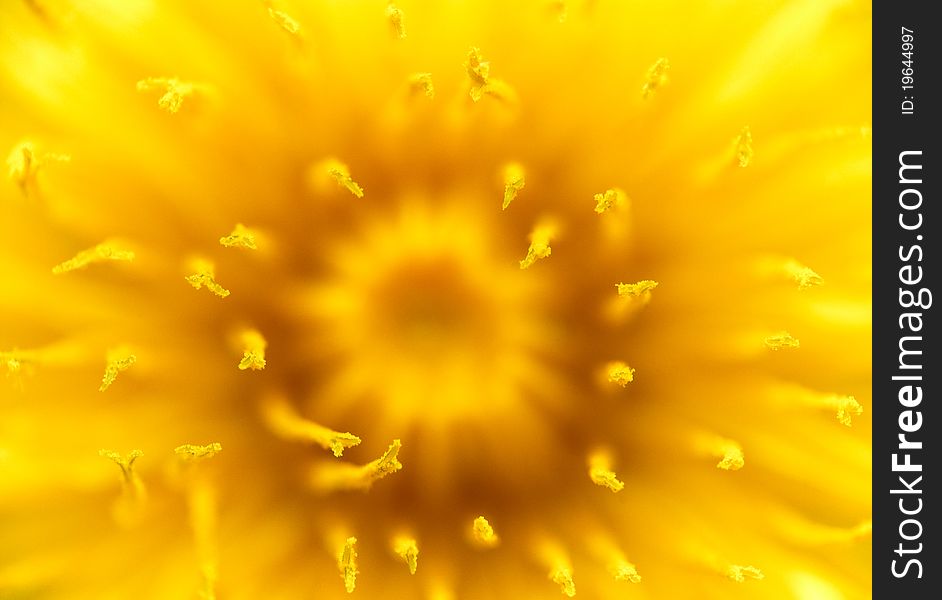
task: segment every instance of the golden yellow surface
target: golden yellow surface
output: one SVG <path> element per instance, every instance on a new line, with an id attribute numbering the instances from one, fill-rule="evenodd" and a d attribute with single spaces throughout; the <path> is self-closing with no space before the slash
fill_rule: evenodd
<path id="1" fill-rule="evenodd" d="M 568 1 L 273 0 L 13 0 L 0 4 L 0 148 L 9 159 L 0 190 L 0 599 L 122 600 L 367 598 L 444 600 L 578 598 L 857 600 L 870 596 L 870 178 L 870 2 L 848 0 Z"/>

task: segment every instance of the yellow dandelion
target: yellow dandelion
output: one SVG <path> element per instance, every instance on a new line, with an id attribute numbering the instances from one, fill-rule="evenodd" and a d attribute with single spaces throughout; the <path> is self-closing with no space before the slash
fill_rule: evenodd
<path id="1" fill-rule="evenodd" d="M 379 598 L 453 600 L 553 598 L 865 598 L 871 593 L 871 351 L 869 3 L 834 0 L 703 2 L 436 2 L 37 0 L 0 6 L 0 150 L 6 158 L 0 208 L 0 597 L 46 600 Z"/>

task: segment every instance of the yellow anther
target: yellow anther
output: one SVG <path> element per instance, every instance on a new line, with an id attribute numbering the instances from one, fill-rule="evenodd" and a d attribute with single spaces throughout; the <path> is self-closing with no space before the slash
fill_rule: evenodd
<path id="1" fill-rule="evenodd" d="M 698 433 L 691 440 L 691 448 L 699 455 L 720 460 L 715 466 L 721 470 L 735 471 L 741 469 L 745 463 L 743 450 L 739 443 L 734 440 L 710 433 Z"/>
<path id="2" fill-rule="evenodd" d="M 836 406 L 837 418 L 840 423 L 848 427 L 852 426 L 852 417 L 862 415 L 863 409 L 854 396 L 833 396 L 833 402 Z"/>
<path id="3" fill-rule="evenodd" d="M 513 101 L 517 98 L 514 90 L 504 82 L 490 77 L 490 61 L 484 61 L 480 51 L 477 47 L 472 47 L 469 52 L 467 60 L 464 65 L 471 83 L 469 94 L 473 101 L 477 102 L 486 94 L 508 101 Z"/>
<path id="4" fill-rule="evenodd" d="M 393 552 L 397 555 L 407 564 L 410 574 L 415 575 L 417 568 L 418 549 L 416 540 L 412 538 L 402 537 L 397 537 L 393 542 Z"/>
<path id="5" fill-rule="evenodd" d="M 340 433 L 300 417 L 287 402 L 280 398 L 272 397 L 263 402 L 262 407 L 263 416 L 273 432 L 285 439 L 307 442 L 311 442 L 331 451 L 335 457 L 341 457 L 345 449 L 361 444 L 361 438 L 349 433 Z"/>
<path id="6" fill-rule="evenodd" d="M 19 186 L 24 195 L 28 196 L 36 183 L 38 175 L 43 166 L 51 161 L 66 162 L 70 160 L 69 155 L 47 153 L 39 156 L 32 142 L 24 141 L 15 146 L 8 156 L 7 160 L 8 172 L 8 177 Z"/>
<path id="7" fill-rule="evenodd" d="M 272 6 L 268 6 L 268 11 L 269 15 L 272 19 L 279 27 L 290 35 L 297 36 L 300 34 L 300 25 L 296 20 L 286 13 L 276 9 Z"/>
<path id="8" fill-rule="evenodd" d="M 253 250 L 257 249 L 256 236 L 254 232 L 240 223 L 236 223 L 233 231 L 230 235 L 219 238 L 219 242 L 222 246 L 229 247 L 236 247 L 249 249 Z"/>
<path id="9" fill-rule="evenodd" d="M 6 377 L 17 377 L 22 374 L 24 370 L 34 358 L 36 352 L 24 351 L 26 352 L 15 349 L 10 351 L 0 351 L 0 363 L 6 370 Z"/>
<path id="10" fill-rule="evenodd" d="M 204 286 L 214 294 L 222 298 L 226 297 L 231 293 L 227 289 L 218 284 L 215 280 L 215 271 L 212 263 L 204 260 L 197 259 L 191 262 L 191 267 L 194 272 L 184 278 L 188 283 L 198 290 Z"/>
<path id="11" fill-rule="evenodd" d="M 793 279 L 797 284 L 799 289 L 802 290 L 812 287 L 823 285 L 823 279 L 814 271 L 808 267 L 792 260 L 787 262 L 784 266 L 785 271 L 789 277 Z"/>
<path id="12" fill-rule="evenodd" d="M 538 260 L 543 259 L 551 255 L 551 249 L 550 244 L 551 240 L 555 235 L 555 227 L 549 224 L 538 224 L 532 231 L 529 237 L 530 243 L 526 257 L 519 263 L 521 269 L 526 269 L 530 267 Z"/>
<path id="13" fill-rule="evenodd" d="M 265 353 L 267 342 L 258 330 L 245 330 L 239 336 L 241 345 L 243 349 L 243 356 L 238 365 L 239 370 L 260 370 L 264 369 L 266 365 Z"/>
<path id="14" fill-rule="evenodd" d="M 108 243 L 102 243 L 93 248 L 81 251 L 76 256 L 53 267 L 52 272 L 55 274 L 60 274 L 84 268 L 93 263 L 110 261 L 131 262 L 135 257 L 134 252 L 126 250 L 119 249 Z"/>
<path id="15" fill-rule="evenodd" d="M 758 568 L 751 566 L 730 565 L 727 569 L 726 576 L 738 583 L 744 583 L 748 577 L 755 580 L 760 580 L 764 579 L 764 574 Z"/>
<path id="16" fill-rule="evenodd" d="M 162 91 L 163 93 L 158 100 L 158 106 L 162 109 L 170 113 L 178 113 L 185 98 L 193 94 L 197 89 L 197 85 L 189 82 L 185 82 L 176 78 L 160 77 L 151 77 L 137 82 L 137 90 L 141 92 Z"/>
<path id="17" fill-rule="evenodd" d="M 471 539 L 474 544 L 480 547 L 487 548 L 493 548 L 500 544 L 500 539 L 487 519 L 483 516 L 479 516 L 472 522 L 471 533 Z"/>
<path id="18" fill-rule="evenodd" d="M 469 52 L 465 67 L 471 82 L 470 96 L 474 102 L 479 101 L 483 96 L 489 81 L 489 75 L 490 63 L 482 59 L 480 49 L 473 46 Z"/>
<path id="19" fill-rule="evenodd" d="M 404 16 L 403 11 L 396 6 L 391 0 L 386 7 L 385 14 L 395 35 L 400 39 L 406 39 L 406 33 L 404 23 Z"/>
<path id="20" fill-rule="evenodd" d="M 782 385 L 775 387 L 772 396 L 776 402 L 784 406 L 791 407 L 799 405 L 832 411 L 840 423 L 848 427 L 852 426 L 853 418 L 862 414 L 863 408 L 854 396 L 831 393 L 825 393 L 793 385 Z"/>
<path id="21" fill-rule="evenodd" d="M 39 168 L 38 162 L 36 158 L 34 146 L 31 142 L 22 142 L 13 148 L 7 158 L 8 172 L 8 177 L 18 185 L 26 193 L 29 183 L 34 180 Z"/>
<path id="22" fill-rule="evenodd" d="M 347 190 L 353 195 L 358 198 L 364 197 L 364 190 L 358 183 L 353 180 L 346 165 L 335 159 L 326 159 L 319 164 L 317 169 L 342 188 Z"/>
<path id="23" fill-rule="evenodd" d="M 635 565 L 625 560 L 618 560 L 611 565 L 610 569 L 616 581 L 626 581 L 632 583 L 640 583 L 642 578 L 638 573 Z"/>
<path id="24" fill-rule="evenodd" d="M 618 384 L 622 387 L 626 387 L 628 383 L 633 382 L 635 370 L 622 361 L 612 361 L 606 365 L 606 371 L 609 382 Z"/>
<path id="25" fill-rule="evenodd" d="M 411 75 L 408 80 L 409 87 L 412 93 L 423 93 L 426 97 L 430 99 L 434 98 L 435 94 L 431 73 L 424 72 Z"/>
<path id="26" fill-rule="evenodd" d="M 519 163 L 510 163 L 504 167 L 504 192 L 502 208 L 504 211 L 517 196 L 518 192 L 525 187 L 525 180 L 523 168 Z"/>
<path id="27" fill-rule="evenodd" d="M 338 566 L 343 579 L 346 592 L 351 593 L 355 590 L 356 584 L 356 578 L 358 574 L 357 565 L 356 537 L 347 537 L 339 553 L 338 560 Z"/>
<path id="28" fill-rule="evenodd" d="M 747 167 L 751 162 L 754 154 L 752 137 L 750 127 L 744 126 L 735 141 L 736 155 L 736 159 L 739 167 Z"/>
<path id="29" fill-rule="evenodd" d="M 661 57 L 647 71 L 645 82 L 642 87 L 642 98 L 646 99 L 658 89 L 668 82 L 668 72 L 670 68 L 670 64 L 667 58 Z"/>
<path id="30" fill-rule="evenodd" d="M 179 446 L 174 449 L 174 453 L 184 462 L 199 462 L 213 457 L 223 450 L 221 444 L 217 442 L 204 445 L 198 445 L 186 444 Z"/>
<path id="31" fill-rule="evenodd" d="M 133 450 L 125 456 L 113 451 L 103 449 L 98 452 L 100 456 L 107 458 L 117 464 L 121 471 L 122 481 L 122 493 L 112 507 L 112 515 L 120 525 L 128 526 L 136 523 L 141 515 L 146 497 L 146 489 L 134 469 L 135 461 L 144 454 L 141 450 Z"/>
<path id="32" fill-rule="evenodd" d="M 764 341 L 765 346 L 771 350 L 796 349 L 800 347 L 800 343 L 799 340 L 793 337 L 787 332 L 783 331 L 766 337 Z"/>
<path id="33" fill-rule="evenodd" d="M 588 463 L 589 469 L 588 471 L 591 481 L 597 485 L 607 488 L 613 492 L 618 492 L 622 490 L 625 484 L 617 478 L 616 474 L 612 470 L 612 460 L 608 453 L 602 451 L 598 451 L 589 456 Z"/>
<path id="34" fill-rule="evenodd" d="M 731 440 L 723 440 L 719 442 L 717 449 L 717 454 L 721 455 L 721 459 L 716 466 L 720 469 L 733 471 L 741 469 L 744 465 L 744 456 L 742 448 L 735 442 Z"/>
<path id="35" fill-rule="evenodd" d="M 401 440 L 395 439 L 384 454 L 379 458 L 367 464 L 366 467 L 373 480 L 377 480 L 402 469 L 402 464 L 397 460 L 398 453 L 401 448 Z"/>
<path id="36" fill-rule="evenodd" d="M 618 297 L 629 298 L 636 298 L 649 296 L 651 292 L 659 285 L 657 281 L 649 280 L 643 280 L 632 284 L 620 283 L 616 284 Z"/>
<path id="37" fill-rule="evenodd" d="M 341 462 L 331 463 L 321 463 L 315 466 L 311 474 L 311 483 L 317 489 L 324 491 L 330 491 L 350 489 L 368 490 L 374 482 L 402 469 L 402 464 L 397 460 L 398 453 L 401 448 L 401 441 L 396 438 L 381 457 L 364 465 L 353 465 Z"/>
<path id="38" fill-rule="evenodd" d="M 99 455 L 109 459 L 119 466 L 125 483 L 129 484 L 133 484 L 137 481 L 137 476 L 133 469 L 134 462 L 144 454 L 141 450 L 133 450 L 125 456 L 123 456 L 117 452 L 103 449 L 100 449 Z"/>
<path id="39" fill-rule="evenodd" d="M 13 375 L 18 375 L 22 368 L 22 361 L 11 354 L 13 353 L 0 353 L 0 358 L 6 367 L 8 376 Z"/>
<path id="40" fill-rule="evenodd" d="M 117 349 L 108 352 L 106 368 L 99 389 L 102 393 L 113 384 L 119 373 L 127 370 L 137 361 L 136 356 L 130 353 L 125 349 Z"/>
<path id="41" fill-rule="evenodd" d="M 549 575 L 550 579 L 559 585 L 562 593 L 568 597 L 574 597 L 576 593 L 575 585 L 573 579 L 571 568 L 564 566 L 558 566 L 551 571 Z"/>
<path id="42" fill-rule="evenodd" d="M 602 193 L 593 194 L 596 205 L 594 210 L 598 214 L 602 214 L 616 207 L 623 206 L 627 203 L 627 196 L 624 191 L 617 188 L 611 188 Z"/>

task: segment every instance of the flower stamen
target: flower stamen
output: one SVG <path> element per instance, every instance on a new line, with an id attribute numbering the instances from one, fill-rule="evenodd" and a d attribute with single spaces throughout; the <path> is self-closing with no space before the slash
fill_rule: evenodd
<path id="1" fill-rule="evenodd" d="M 241 332 L 239 337 L 243 351 L 243 356 L 238 365 L 239 370 L 261 370 L 266 367 L 265 351 L 268 343 L 259 331 L 252 329 L 248 329 Z"/>
<path id="2" fill-rule="evenodd" d="M 186 444 L 179 446 L 174 449 L 174 453 L 183 461 L 189 463 L 196 463 L 213 457 L 223 450 L 221 444 L 217 442 L 204 445 L 200 445 Z"/>
<path id="3" fill-rule="evenodd" d="M 241 223 L 237 223 L 234 228 L 232 234 L 219 238 L 219 243 L 225 247 L 234 247 L 257 250 L 256 234 L 254 231 L 246 227 Z"/>
<path id="4" fill-rule="evenodd" d="M 109 388 L 115 381 L 119 373 L 127 370 L 137 361 L 136 356 L 130 353 L 126 349 L 110 350 L 107 357 L 107 362 L 101 385 L 98 391 L 103 392 Z"/>
<path id="5" fill-rule="evenodd" d="M 626 387 L 628 383 L 633 381 L 636 370 L 622 361 L 611 361 L 606 366 L 606 371 L 609 382 L 618 384 L 622 387 Z"/>
<path id="6" fill-rule="evenodd" d="M 204 286 L 214 294 L 222 298 L 228 297 L 230 291 L 218 284 L 215 280 L 215 271 L 214 266 L 211 262 L 200 259 L 196 259 L 191 262 L 191 267 L 195 272 L 186 276 L 185 279 L 193 287 L 198 290 Z"/>
<path id="7" fill-rule="evenodd" d="M 483 516 L 479 516 L 472 522 L 472 539 L 475 544 L 484 548 L 492 548 L 497 546 L 500 542 L 499 536 L 495 532 L 488 520 Z"/>
<path id="8" fill-rule="evenodd" d="M 356 578 L 358 574 L 357 563 L 357 559 L 358 555 L 356 549 L 357 537 L 347 537 L 338 555 L 338 566 L 343 579 L 346 592 L 351 593 L 355 590 L 356 584 Z"/>
<path id="9" fill-rule="evenodd" d="M 768 348 L 775 351 L 785 349 L 797 349 L 801 346 L 799 340 L 795 338 L 785 331 L 768 336 L 764 339 L 764 345 Z"/>
<path id="10" fill-rule="evenodd" d="M 415 575 L 417 568 L 418 549 L 416 539 L 402 536 L 394 539 L 393 544 L 393 552 L 397 555 L 407 564 L 410 574 Z"/>
<path id="11" fill-rule="evenodd" d="M 742 448 L 736 442 L 729 440 L 723 440 L 719 446 L 717 451 L 721 452 L 721 458 L 716 466 L 720 469 L 733 471 L 741 469 L 744 465 L 744 456 Z"/>
<path id="12" fill-rule="evenodd" d="M 357 198 L 362 198 L 364 195 L 364 190 L 357 182 L 352 179 L 347 165 L 335 159 L 331 158 L 325 160 L 319 164 L 318 170 L 325 174 L 328 178 L 333 180 L 338 186 L 348 191 Z"/>
<path id="13" fill-rule="evenodd" d="M 14 147 L 7 158 L 8 172 L 8 177 L 19 186 L 24 196 L 29 196 L 31 191 L 35 188 L 40 170 L 49 162 L 68 162 L 72 158 L 68 155 L 62 154 L 47 153 L 39 157 L 32 142 L 24 141 Z"/>
<path id="14" fill-rule="evenodd" d="M 544 223 L 534 227 L 529 237 L 530 243 L 526 256 L 519 264 L 521 269 L 527 269 L 533 265 L 536 261 L 550 256 L 552 251 L 550 244 L 551 239 L 555 236 L 555 227 L 549 224 Z"/>
<path id="15" fill-rule="evenodd" d="M 53 267 L 52 272 L 57 275 L 72 271 L 86 268 L 89 264 L 110 261 L 130 262 L 134 260 L 135 254 L 133 251 L 121 250 L 106 242 L 99 244 L 93 248 L 81 251 L 72 258 L 61 263 Z"/>
<path id="16" fill-rule="evenodd" d="M 794 260 L 789 260 L 783 267 L 787 275 L 797 283 L 799 290 L 802 290 L 822 285 L 823 283 L 823 278 L 810 268 Z"/>
<path id="17" fill-rule="evenodd" d="M 753 566 L 729 565 L 726 571 L 726 576 L 737 583 L 744 583 L 748 577 L 755 580 L 760 580 L 764 579 L 764 575 L 761 570 Z"/>
<path id="18" fill-rule="evenodd" d="M 627 196 L 624 191 L 617 188 L 611 188 L 602 193 L 593 194 L 596 205 L 594 211 L 600 215 L 613 209 L 614 208 L 624 206 L 627 202 Z"/>
<path id="19" fill-rule="evenodd" d="M 574 597 L 576 593 L 575 584 L 573 579 L 572 570 L 570 567 L 563 565 L 558 565 L 550 572 L 549 576 L 552 581 L 560 586 L 560 589 L 563 594 L 568 597 Z"/>
<path id="20" fill-rule="evenodd" d="M 162 91 L 164 92 L 158 100 L 158 106 L 162 109 L 172 114 L 177 113 L 180 109 L 185 98 L 193 94 L 197 89 L 197 84 L 182 81 L 176 78 L 168 77 L 150 77 L 137 82 L 136 87 L 139 92 Z"/>
<path id="21" fill-rule="evenodd" d="M 519 163 L 510 163 L 504 167 L 504 192 L 502 210 L 506 210 L 510 204 L 517 196 L 518 192 L 525 187 L 525 180 L 523 168 Z"/>
<path id="22" fill-rule="evenodd" d="M 500 100 L 513 101 L 517 98 L 513 89 L 503 81 L 490 77 L 490 61 L 484 61 L 479 48 L 471 47 L 465 66 L 466 71 L 471 83 L 469 94 L 473 102 L 478 102 L 486 94 L 491 95 Z"/>
<path id="23" fill-rule="evenodd" d="M 404 16 L 403 11 L 394 4 L 391 0 L 387 5 L 385 13 L 393 32 L 399 40 L 407 38 L 404 23 Z"/>
<path id="24" fill-rule="evenodd" d="M 353 489 L 368 490 L 374 482 L 402 469 L 402 464 L 397 460 L 398 453 L 401 448 L 401 441 L 396 438 L 381 457 L 364 465 L 353 465 L 346 463 L 322 463 L 315 465 L 311 472 L 311 482 L 314 488 L 323 491 L 351 490 Z"/>
<path id="25" fill-rule="evenodd" d="M 670 68 L 670 64 L 667 58 L 660 58 L 648 69 L 645 82 L 642 87 L 642 98 L 646 99 L 654 93 L 658 89 L 668 82 L 668 78 L 667 74 Z"/>
<path id="26" fill-rule="evenodd" d="M 270 18 L 284 31 L 290 35 L 300 37 L 300 24 L 292 17 L 286 13 L 274 7 L 274 3 L 270 0 L 265 0 L 265 4 Z"/>
<path id="27" fill-rule="evenodd" d="M 735 151 L 737 162 L 739 167 L 744 168 L 750 165 L 754 154 L 752 137 L 750 128 L 745 125 L 737 137 L 735 143 Z"/>
<path id="28" fill-rule="evenodd" d="M 347 432 L 343 433 L 335 431 L 299 416 L 286 401 L 280 398 L 272 397 L 262 403 L 262 412 L 265 420 L 271 430 L 284 439 L 307 442 L 312 442 L 332 452 L 335 457 L 341 457 L 345 449 L 360 445 L 360 438 Z"/>
<path id="29" fill-rule="evenodd" d="M 660 284 L 656 281 L 652 280 L 642 280 L 632 284 L 620 283 L 616 283 L 617 292 L 618 296 L 624 298 L 649 298 L 651 292 Z"/>
<path id="30" fill-rule="evenodd" d="M 422 93 L 429 99 L 434 99 L 435 93 L 431 73 L 425 72 L 420 72 L 410 76 L 408 80 L 408 85 L 413 94 Z"/>
<path id="31" fill-rule="evenodd" d="M 598 451 L 589 456 L 588 462 L 589 469 L 588 472 L 591 481 L 599 486 L 607 488 L 613 492 L 619 492 L 624 488 L 625 484 L 617 478 L 617 476 L 612 469 L 612 457 L 606 452 L 602 451 Z"/>
<path id="32" fill-rule="evenodd" d="M 112 450 L 100 449 L 99 455 L 112 461 L 120 468 L 122 477 L 122 494 L 115 503 L 112 510 L 113 516 L 118 523 L 126 526 L 134 523 L 140 515 L 146 498 L 146 488 L 134 469 L 134 463 L 143 453 L 140 449 L 133 450 L 124 456 Z"/>
<path id="33" fill-rule="evenodd" d="M 616 581 L 625 581 L 636 584 L 641 582 L 642 578 L 639 574 L 635 565 L 623 559 L 620 559 L 613 562 L 609 569 Z"/>

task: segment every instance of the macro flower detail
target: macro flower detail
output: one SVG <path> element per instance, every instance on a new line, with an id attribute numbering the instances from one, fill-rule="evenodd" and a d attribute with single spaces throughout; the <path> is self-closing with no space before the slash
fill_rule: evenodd
<path id="1" fill-rule="evenodd" d="M 137 359 L 135 355 L 130 353 L 127 349 L 122 348 L 114 350 L 108 352 L 106 367 L 99 390 L 103 392 L 113 384 L 117 378 L 118 374 L 129 369 L 135 363 Z"/>
<path id="2" fill-rule="evenodd" d="M 344 583 L 344 587 L 347 593 L 352 593 L 356 587 L 356 579 L 359 572 L 357 568 L 357 559 L 358 555 L 356 549 L 357 537 L 348 537 L 344 542 L 339 554 L 338 560 L 338 564 Z"/>
<path id="3" fill-rule="evenodd" d="M 195 258 L 190 261 L 190 267 L 193 272 L 185 277 L 185 280 L 193 287 L 198 290 L 204 287 L 209 291 L 219 297 L 224 298 L 229 296 L 230 292 L 215 281 L 215 268 L 212 262 L 205 259 Z"/>
<path id="4" fill-rule="evenodd" d="M 159 107 L 170 113 L 178 113 L 185 99 L 195 93 L 199 86 L 193 83 L 182 81 L 174 77 L 150 77 L 137 82 L 137 90 L 141 92 L 148 92 L 157 91 L 162 93 L 157 102 Z"/>
<path id="5" fill-rule="evenodd" d="M 499 545 L 499 537 L 485 516 L 477 516 L 472 523 L 472 537 L 475 543 L 484 548 L 491 548 Z"/>
<path id="6" fill-rule="evenodd" d="M 219 243 L 225 247 L 234 247 L 254 250 L 258 249 L 256 238 L 258 234 L 246 227 L 241 223 L 237 223 L 231 234 L 221 237 Z"/>
<path id="7" fill-rule="evenodd" d="M 607 364 L 607 377 L 609 382 L 615 383 L 623 388 L 634 380 L 634 376 L 635 370 L 622 361 L 613 361 Z"/>
<path id="8" fill-rule="evenodd" d="M 102 243 L 90 249 L 81 251 L 76 256 L 57 265 L 52 268 L 52 272 L 56 275 L 72 271 L 83 269 L 93 263 L 110 261 L 129 262 L 133 261 L 135 256 L 134 252 L 117 248 L 113 245 L 108 243 Z"/>
<path id="9" fill-rule="evenodd" d="M 516 163 L 509 163 L 504 169 L 504 195 L 503 199 L 502 210 L 506 210 L 516 197 L 521 190 L 525 187 L 525 181 L 524 172 L 522 166 Z"/>
<path id="10" fill-rule="evenodd" d="M 54 153 L 45 153 L 39 154 L 32 142 L 26 141 L 16 145 L 10 153 L 7 160 L 8 176 L 21 190 L 24 195 L 28 196 L 35 193 L 38 185 L 39 174 L 47 164 L 55 162 L 67 162 L 71 160 L 70 155 Z"/>
<path id="11" fill-rule="evenodd" d="M 390 1 L 387 5 L 385 13 L 388 20 L 395 35 L 399 39 L 404 39 L 407 37 L 404 23 L 404 16 L 403 12 L 395 3 Z"/>
<path id="12" fill-rule="evenodd" d="M 870 592 L 870 382 L 871 287 L 869 262 L 871 145 L 868 62 L 870 6 L 858 0 L 787 0 L 771 3 L 558 1 L 396 2 L 67 0 L 2 6 L 0 147 L 9 152 L 0 202 L 0 512 L 0 597 L 83 600 L 380 598 L 442 600 L 589 598 L 856 600 Z"/>
<path id="13" fill-rule="evenodd" d="M 592 454 L 589 459 L 589 475 L 592 482 L 599 486 L 608 488 L 613 492 L 618 492 L 624 489 L 624 482 L 620 481 L 612 469 L 612 458 L 605 452 L 600 451 Z"/>
<path id="14" fill-rule="evenodd" d="M 361 199 L 364 195 L 363 188 L 351 177 L 349 169 L 347 165 L 335 159 L 331 158 L 323 161 L 313 168 L 314 173 L 326 175 L 326 177 L 330 179 L 338 186 L 347 190 L 354 196 Z"/>
<path id="15" fill-rule="evenodd" d="M 596 203 L 595 212 L 600 215 L 609 211 L 616 207 L 622 207 L 626 205 L 627 201 L 627 197 L 623 190 L 617 189 L 608 189 L 603 193 L 593 195 Z"/>
<path id="16" fill-rule="evenodd" d="M 742 129 L 735 142 L 736 150 L 736 159 L 739 167 L 746 167 L 750 165 L 752 161 L 754 153 L 752 136 L 750 128 L 747 126 Z"/>
<path id="17" fill-rule="evenodd" d="M 646 99 L 653 95 L 658 89 L 667 84 L 668 80 L 668 73 L 670 69 L 670 61 L 663 57 L 656 60 L 648 70 L 642 89 L 642 97 Z"/>
<path id="18" fill-rule="evenodd" d="M 415 575 L 417 568 L 419 551 L 416 540 L 404 537 L 398 537 L 393 544 L 393 552 L 397 555 L 407 564 L 410 574 Z"/>

